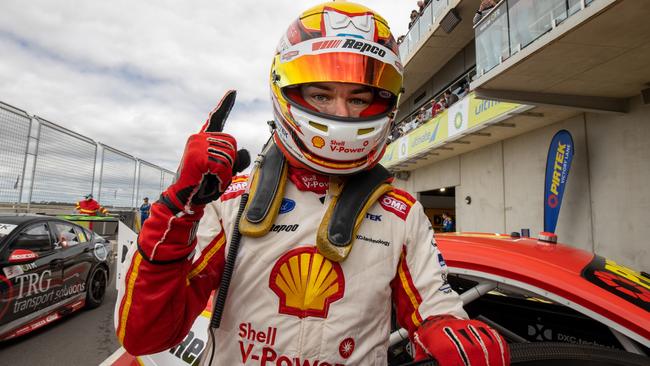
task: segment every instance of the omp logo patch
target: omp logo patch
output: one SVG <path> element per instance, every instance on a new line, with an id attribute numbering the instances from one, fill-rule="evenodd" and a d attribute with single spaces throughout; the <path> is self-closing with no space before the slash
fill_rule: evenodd
<path id="1" fill-rule="evenodd" d="M 409 213 L 411 208 L 415 202 L 415 200 L 410 194 L 406 192 L 401 190 L 396 189 L 382 196 L 379 200 L 380 205 L 386 210 L 393 213 L 403 220 L 405 220 Z"/>
<path id="2" fill-rule="evenodd" d="M 220 198 L 222 202 L 235 198 L 245 193 L 248 187 L 248 175 L 244 175 L 242 176 L 238 176 L 233 178 L 231 183 L 221 196 Z"/>
<path id="3" fill-rule="evenodd" d="M 269 280 L 269 286 L 278 297 L 280 301 L 279 308 L 279 313 L 296 316 L 300 318 L 313 317 L 327 318 L 330 305 L 343 297 L 345 285 L 343 271 L 339 263 L 333 262 L 325 258 L 318 252 L 316 247 L 299 247 L 284 254 L 274 265 Z"/>

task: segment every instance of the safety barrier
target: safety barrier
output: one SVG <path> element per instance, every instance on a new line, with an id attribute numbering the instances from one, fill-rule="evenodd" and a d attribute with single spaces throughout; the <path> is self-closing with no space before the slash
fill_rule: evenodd
<path id="1" fill-rule="evenodd" d="M 137 207 L 145 196 L 155 200 L 163 189 L 171 183 L 175 176 L 174 172 L 135 157 L 127 153 L 106 145 L 38 116 L 31 115 L 19 108 L 0 102 L 0 205 L 5 211 L 9 208 L 18 211 L 29 210 L 31 205 L 38 205 L 41 209 L 44 205 L 57 206 L 73 204 L 91 192 L 104 207 L 130 208 Z"/>

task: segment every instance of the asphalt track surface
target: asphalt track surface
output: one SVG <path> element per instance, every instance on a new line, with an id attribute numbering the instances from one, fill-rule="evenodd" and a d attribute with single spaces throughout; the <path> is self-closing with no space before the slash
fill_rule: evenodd
<path id="1" fill-rule="evenodd" d="M 25 336 L 5 342 L 0 343 L 0 365 L 47 366 L 71 365 L 78 366 L 97 366 L 120 347 L 114 332 L 113 319 L 113 312 L 117 294 L 114 277 L 115 271 L 113 272 L 104 301 L 100 307 L 90 310 L 81 310 Z"/>

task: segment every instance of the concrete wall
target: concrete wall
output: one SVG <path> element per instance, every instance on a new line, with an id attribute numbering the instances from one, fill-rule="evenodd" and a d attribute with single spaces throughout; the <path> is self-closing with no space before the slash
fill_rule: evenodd
<path id="1" fill-rule="evenodd" d="M 650 272 L 650 105 L 644 105 L 639 98 L 632 101 L 630 114 L 620 115 L 587 114 L 587 133 L 590 165 L 593 227 L 595 251 L 636 268 Z"/>
<path id="2" fill-rule="evenodd" d="M 456 189 L 456 226 L 458 231 L 504 232 L 504 221 L 503 158 L 502 143 L 496 143 L 460 156 L 460 167 L 461 183 Z M 471 197 L 471 203 L 467 204 L 465 200 L 467 196 Z"/>
<path id="3" fill-rule="evenodd" d="M 575 146 L 575 153 L 570 172 L 556 232 L 560 241 L 573 244 L 575 246 L 592 252 L 591 200 L 589 192 L 588 156 L 586 147 L 584 114 L 567 120 L 503 141 L 504 153 L 506 232 L 518 231 L 522 228 L 531 228 L 531 233 L 539 233 L 543 228 L 543 196 L 546 159 L 549 144 L 554 134 L 561 129 L 566 129 L 572 134 Z"/>
<path id="4" fill-rule="evenodd" d="M 650 105 L 644 105 L 638 97 L 631 101 L 631 111 L 624 115 L 585 113 L 570 119 L 415 170 L 407 181 L 396 180 L 397 185 L 414 193 L 456 185 L 456 204 L 457 226 L 460 231 L 508 232 L 529 228 L 534 236 L 543 228 L 543 190 L 546 156 L 551 138 L 559 129 L 568 129 L 574 137 L 575 154 L 568 180 L 557 230 L 560 241 L 599 254 L 636 269 L 650 271 Z M 473 201 L 468 205 L 464 200 L 469 195 Z"/>
<path id="5" fill-rule="evenodd" d="M 431 196 L 421 195 L 417 198 L 422 204 L 425 207 L 437 208 L 442 209 L 455 209 L 455 201 L 454 197 L 440 196 Z"/>

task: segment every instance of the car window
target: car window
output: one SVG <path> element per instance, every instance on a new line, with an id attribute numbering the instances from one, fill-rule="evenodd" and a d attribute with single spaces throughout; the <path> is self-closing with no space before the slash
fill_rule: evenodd
<path id="1" fill-rule="evenodd" d="M 40 223 L 28 227 L 21 232 L 19 234 L 15 242 L 11 246 L 12 249 L 25 249 L 35 251 L 46 251 L 52 249 L 52 242 L 49 230 L 45 223 Z"/>
<path id="2" fill-rule="evenodd" d="M 6 236 L 14 230 L 17 226 L 12 224 L 2 223 L 0 221 L 0 239 L 1 239 L 5 236 Z"/>
<path id="3" fill-rule="evenodd" d="M 74 226 L 74 227 L 79 243 L 84 243 L 90 241 L 90 236 L 88 236 L 86 231 L 82 228 L 78 226 Z"/>
<path id="4" fill-rule="evenodd" d="M 83 228 L 84 231 L 89 242 L 90 241 L 91 241 L 93 237 L 93 232 L 92 232 L 88 229 L 87 228 Z"/>
<path id="5" fill-rule="evenodd" d="M 54 226 L 57 239 L 56 244 L 57 248 L 65 248 L 70 247 L 81 243 L 75 230 L 74 225 L 68 223 L 56 222 L 55 221 Z"/>

